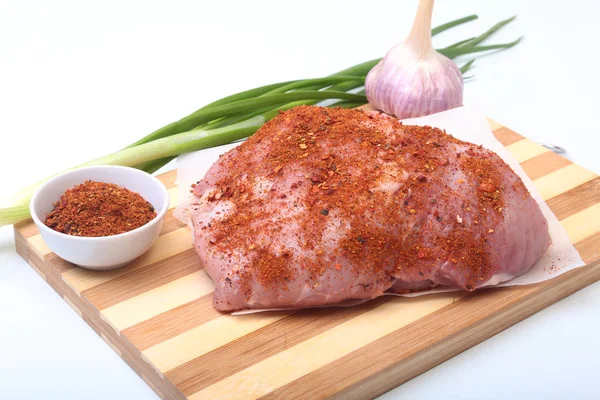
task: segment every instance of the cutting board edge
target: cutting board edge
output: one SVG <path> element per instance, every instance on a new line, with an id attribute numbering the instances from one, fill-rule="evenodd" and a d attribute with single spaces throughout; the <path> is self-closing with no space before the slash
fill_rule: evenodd
<path id="1" fill-rule="evenodd" d="M 116 352 L 161 399 L 184 399 L 188 398 L 175 386 L 171 383 L 150 364 L 143 358 L 141 352 L 137 349 L 124 337 L 114 330 L 101 316 L 99 311 L 88 301 L 79 295 L 60 278 L 55 276 L 54 272 L 49 269 L 44 260 L 27 247 L 27 240 L 19 231 L 19 225 L 14 225 L 14 231 L 16 251 L 48 284 L 92 329 L 103 340 Z M 118 340 L 119 336 L 123 339 L 124 344 Z"/>
<path id="2" fill-rule="evenodd" d="M 528 286 L 536 289 L 524 299 L 519 299 L 516 306 L 512 303 L 508 304 L 503 308 L 447 337 L 445 341 L 438 341 L 410 357 L 392 365 L 385 369 L 341 390 L 329 398 L 334 399 L 359 399 L 376 397 L 410 380 L 478 344 L 547 308 L 592 284 L 600 281 L 600 260 L 596 260 L 582 267 L 548 281 Z M 414 323 L 415 324 L 424 323 L 429 319 L 433 319 L 442 313 L 447 313 L 452 308 L 459 307 L 464 298 L 456 303 L 441 309 Z M 381 384 L 373 382 L 384 379 L 387 374 L 393 377 Z M 549 284 L 549 282 L 557 280 L 561 281 L 557 284 Z M 464 336 L 468 336 L 472 339 L 466 342 Z"/>

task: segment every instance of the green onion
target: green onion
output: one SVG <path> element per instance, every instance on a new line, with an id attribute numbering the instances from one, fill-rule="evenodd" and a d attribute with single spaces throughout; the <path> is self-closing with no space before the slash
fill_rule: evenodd
<path id="1" fill-rule="evenodd" d="M 198 111 L 242 100 L 251 99 L 268 92 L 279 87 L 284 86 L 297 81 L 287 81 L 268 85 L 252 89 L 232 95 L 228 96 L 207 105 Z M 187 130 L 180 128 L 185 125 L 185 120 L 191 116 L 189 116 L 177 121 L 169 124 L 153 132 L 127 147 L 132 147 L 141 144 L 149 142 L 157 138 L 166 137 Z"/>
<path id="2" fill-rule="evenodd" d="M 476 60 L 472 59 L 466 63 L 461 67 L 460 68 L 461 73 L 464 75 L 470 68 L 474 62 Z"/>
<path id="3" fill-rule="evenodd" d="M 448 49 L 442 49 L 446 51 L 438 51 L 441 53 L 452 59 L 462 55 L 483 52 L 500 49 L 507 49 L 512 47 L 519 43 L 522 39 L 522 36 L 516 40 L 512 42 L 502 44 L 498 44 L 485 46 L 479 46 L 459 47 Z"/>
<path id="4" fill-rule="evenodd" d="M 431 31 L 431 35 L 434 36 L 442 32 L 459 25 L 476 19 L 479 17 L 476 15 L 470 15 L 465 17 L 464 17 L 441 25 L 432 29 Z"/>
<path id="5" fill-rule="evenodd" d="M 463 40 L 462 40 L 451 45 L 446 47 L 445 49 L 449 49 L 453 48 L 460 47 L 460 46 L 470 42 L 475 39 L 477 38 L 475 37 L 471 37 L 471 38 Z M 439 53 L 439 50 L 438 51 Z"/>
<path id="6" fill-rule="evenodd" d="M 485 32 L 481 35 L 477 37 L 472 39 L 472 41 L 468 42 L 469 47 L 470 46 L 474 46 L 484 41 L 491 36 L 496 32 L 509 23 L 513 21 L 516 17 L 516 15 L 512 17 L 505 20 L 501 21 L 490 28 L 489 30 Z"/>
<path id="7" fill-rule="evenodd" d="M 444 48 L 437 51 L 448 56 L 445 52 L 450 51 L 457 48 L 466 46 L 470 47 L 474 47 L 480 43 L 486 40 L 503 27 L 514 20 L 517 16 L 514 16 L 505 20 L 501 21 L 493 26 L 487 31 L 477 37 L 473 37 L 465 40 L 462 40 Z"/>
<path id="8" fill-rule="evenodd" d="M 156 131 L 137 142 L 133 146 L 145 143 L 168 136 L 173 132 L 178 133 L 192 129 L 200 125 L 208 122 L 216 118 L 220 118 L 250 111 L 258 107 L 281 104 L 297 100 L 325 99 L 332 98 L 336 99 L 363 100 L 366 102 L 366 97 L 344 92 L 332 91 L 309 91 L 305 92 L 295 92 L 279 94 L 274 94 L 239 100 L 228 103 L 215 105 L 201 109 L 187 116 L 182 119 Z"/>

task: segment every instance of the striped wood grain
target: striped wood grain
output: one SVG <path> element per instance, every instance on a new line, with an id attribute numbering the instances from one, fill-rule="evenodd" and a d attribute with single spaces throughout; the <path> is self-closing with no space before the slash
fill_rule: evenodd
<path id="1" fill-rule="evenodd" d="M 538 285 L 485 290 L 472 294 L 454 293 L 412 298 L 385 297 L 351 308 L 331 308 L 258 314 L 236 317 L 220 313 L 212 307 L 213 285 L 197 260 L 192 248 L 189 229 L 172 217 L 172 210 L 167 214 L 161 235 L 151 250 L 128 266 L 115 271 L 92 272 L 77 268 L 50 252 L 31 221 L 15 226 L 15 238 L 18 251 L 40 275 L 162 398 L 344 398 L 367 398 L 381 394 L 600 278 L 600 177 L 534 143 L 496 122 L 489 120 L 495 135 L 520 162 L 564 227 L 584 259 L 589 265 Z M 169 190 L 172 207 L 177 203 L 176 171 L 159 176 Z"/>

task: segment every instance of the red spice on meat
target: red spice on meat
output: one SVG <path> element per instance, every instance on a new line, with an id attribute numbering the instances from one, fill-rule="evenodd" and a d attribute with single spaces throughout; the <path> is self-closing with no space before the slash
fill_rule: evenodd
<path id="1" fill-rule="evenodd" d="M 383 271 L 391 275 L 400 270 L 427 278 L 423 271 L 427 265 L 444 257 L 457 268 L 469 271 L 466 289 L 474 289 L 477 283 L 489 279 L 492 273 L 492 263 L 486 250 L 486 235 L 490 234 L 488 225 L 503 218 L 504 190 L 499 169 L 502 160 L 481 156 L 484 151 L 473 147 L 463 153 L 455 150 L 464 143 L 436 128 L 404 125 L 391 119 L 394 134 L 389 133 L 390 120 L 384 120 L 362 111 L 302 106 L 281 114 L 286 130 L 281 132 L 282 118 L 266 124 L 242 146 L 251 146 L 264 140 L 270 140 L 268 158 L 257 164 L 250 153 L 236 158 L 226 166 L 231 173 L 221 177 L 216 186 L 220 188 L 220 196 L 235 204 L 238 210 L 252 209 L 257 220 L 268 216 L 264 208 L 265 202 L 277 201 L 303 185 L 311 186 L 302 202 L 307 211 L 293 217 L 300 230 L 312 233 L 301 245 L 306 252 L 317 248 L 329 218 L 336 215 L 350 223 L 350 231 L 333 254 L 316 254 L 316 261 L 307 263 L 306 267 L 312 276 L 321 274 L 333 265 L 336 270 L 348 267 L 332 261 L 341 258 L 361 260 L 351 264 L 357 274 L 379 273 Z M 225 239 L 213 243 L 221 251 L 234 248 L 247 248 L 254 235 L 254 226 L 243 213 L 234 213 L 229 220 L 212 223 L 211 229 Z M 286 281 L 293 278 L 294 270 L 289 267 L 285 258 L 266 250 L 262 250 L 248 267 L 263 285 L 279 285 L 284 288 Z M 450 215 L 435 198 L 460 196 L 461 190 L 443 179 L 448 170 L 465 175 L 454 183 L 478 190 L 478 204 L 462 204 L 471 214 L 474 209 L 476 217 L 469 227 L 460 215 Z M 401 165 L 408 175 L 392 204 L 381 206 L 381 196 L 371 191 L 373 185 L 384 173 L 385 162 Z M 245 192 L 245 186 L 258 177 L 267 177 L 274 182 L 272 199 Z M 282 176 L 295 170 L 310 171 L 304 178 L 290 187 L 280 188 L 277 184 Z M 432 243 L 423 243 L 425 233 L 434 231 L 433 224 L 452 224 L 446 234 L 437 236 Z M 338 154 L 332 149 L 339 150 L 349 141 L 360 145 L 361 152 L 356 154 Z M 371 220 L 388 221 L 389 227 L 379 228 L 371 225 Z M 278 224 L 290 224 L 291 220 L 272 221 L 274 232 Z M 410 232 L 398 231 L 407 222 L 413 224 Z M 247 174 L 245 182 L 238 177 Z"/>

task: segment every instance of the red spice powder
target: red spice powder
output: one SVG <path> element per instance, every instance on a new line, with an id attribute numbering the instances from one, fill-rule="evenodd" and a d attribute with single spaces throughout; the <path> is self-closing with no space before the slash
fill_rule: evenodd
<path id="1" fill-rule="evenodd" d="M 45 225 L 56 231 L 70 235 L 77 236 L 92 237 L 109 236 L 127 232 L 142 226 L 149 222 L 157 216 L 154 207 L 139 194 L 114 184 L 89 180 L 68 190 L 62 195 L 59 201 L 54 204 L 54 208 L 46 217 Z"/>

